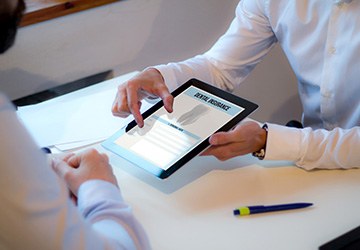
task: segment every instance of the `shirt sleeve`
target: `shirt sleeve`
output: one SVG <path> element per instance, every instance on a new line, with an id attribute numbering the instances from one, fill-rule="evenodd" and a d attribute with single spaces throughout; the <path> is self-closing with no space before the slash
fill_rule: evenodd
<path id="1" fill-rule="evenodd" d="M 91 224 L 94 230 L 105 237 L 121 244 L 124 249 L 150 249 L 145 232 L 133 215 L 132 209 L 124 201 L 118 188 L 111 183 L 100 180 L 91 180 L 82 184 L 79 189 L 78 198 L 78 207 L 87 222 Z"/>
<path id="2" fill-rule="evenodd" d="M 268 124 L 268 136 L 267 140 L 265 160 L 289 160 L 295 162 L 296 165 L 307 170 L 318 169 L 337 169 L 360 168 L 360 127 L 354 127 L 350 129 L 345 129 L 337 128 L 330 131 L 323 129 L 314 130 L 308 127 L 303 129 L 291 128 L 273 124 Z"/>
<path id="3" fill-rule="evenodd" d="M 242 0 L 238 5 L 236 11 L 236 15 L 226 33 L 214 44 L 210 50 L 205 53 L 181 62 L 155 66 L 162 74 L 167 85 L 171 91 L 191 78 L 196 78 L 214 85 L 226 90 L 231 91 L 244 80 L 255 67 L 266 55 L 277 41 L 266 14 L 264 1 L 258 0 Z"/>
<path id="4" fill-rule="evenodd" d="M 80 186 L 80 207 L 76 207 L 69 197 L 69 192 L 64 182 L 58 178 L 47 162 L 46 156 L 34 142 L 34 141 L 18 119 L 12 105 L 4 96 L 0 94 L 0 178 L 0 249 L 150 249 L 148 240 L 142 228 L 135 218 L 131 210 L 122 199 L 119 189 L 112 184 L 101 181 L 89 181 Z"/>

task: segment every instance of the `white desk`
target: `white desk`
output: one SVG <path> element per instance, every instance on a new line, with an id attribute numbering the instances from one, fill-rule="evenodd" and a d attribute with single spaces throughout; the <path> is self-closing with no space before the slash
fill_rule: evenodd
<path id="1" fill-rule="evenodd" d="M 325 170 L 308 172 L 286 164 L 263 162 L 254 159 L 250 156 L 239 157 L 230 161 L 220 162 L 212 157 L 197 157 L 167 180 L 160 180 L 148 175 L 129 163 L 111 154 L 111 162 L 113 166 L 125 199 L 133 206 L 135 214 L 145 227 L 154 249 L 208 249 L 274 249 L 278 250 L 299 249 L 305 250 L 316 249 L 324 243 L 355 227 L 360 225 L 360 170 Z M 232 216 L 232 210 L 240 205 L 273 204 L 302 201 L 313 202 L 314 206 L 306 209 L 238 217 Z"/>
<path id="2" fill-rule="evenodd" d="M 211 157 L 197 157 L 168 179 L 160 180 L 146 173 L 125 160 L 108 152 L 124 197 L 133 208 L 135 214 L 147 232 L 154 250 L 195 249 L 220 250 L 235 249 L 299 249 L 303 250 L 316 249 L 324 243 L 360 225 L 360 170 L 324 170 L 308 172 L 297 168 L 286 162 L 273 162 L 259 161 L 250 156 L 239 157 L 222 163 Z M 232 216 L 232 210 L 240 205 L 274 204 L 290 202 L 313 202 L 314 206 L 306 209 L 238 217 Z M 76 95 L 89 92 L 85 89 L 77 92 Z M 106 151 L 99 145 L 95 146 L 101 151 Z"/>

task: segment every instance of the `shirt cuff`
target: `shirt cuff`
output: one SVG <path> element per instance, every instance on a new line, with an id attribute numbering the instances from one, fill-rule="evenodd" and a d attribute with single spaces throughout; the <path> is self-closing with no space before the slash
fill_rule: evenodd
<path id="1" fill-rule="evenodd" d="M 154 68 L 158 70 L 160 72 L 164 79 L 164 81 L 170 92 L 174 91 L 178 86 L 177 81 L 172 69 L 166 65 L 164 64 L 155 66 L 151 67 Z"/>
<path id="2" fill-rule="evenodd" d="M 127 206 L 124 200 L 118 187 L 111 183 L 106 181 L 100 180 L 90 180 L 83 183 L 80 187 L 78 193 L 78 207 L 81 213 L 86 217 L 87 210 L 92 207 L 97 205 L 100 201 L 114 201 L 118 203 L 123 203 L 125 208 Z"/>
<path id="3" fill-rule="evenodd" d="M 300 129 L 283 126 L 269 123 L 267 123 L 268 127 L 268 132 L 266 146 L 266 152 L 264 160 L 282 160 L 297 161 L 301 156 L 301 133 Z"/>

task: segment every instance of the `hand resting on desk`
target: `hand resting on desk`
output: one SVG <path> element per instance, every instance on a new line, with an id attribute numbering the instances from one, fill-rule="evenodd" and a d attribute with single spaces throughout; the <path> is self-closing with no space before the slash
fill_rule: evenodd
<path id="1" fill-rule="evenodd" d="M 52 163 L 51 165 L 60 178 L 64 180 L 72 194 L 77 197 L 78 191 L 81 185 L 85 182 L 89 180 L 94 180 L 94 179 L 106 181 L 118 186 L 116 178 L 114 175 L 110 164 L 107 155 L 99 153 L 96 149 L 89 149 L 85 151 L 77 154 L 70 154 L 59 157 L 54 156 L 52 159 Z"/>

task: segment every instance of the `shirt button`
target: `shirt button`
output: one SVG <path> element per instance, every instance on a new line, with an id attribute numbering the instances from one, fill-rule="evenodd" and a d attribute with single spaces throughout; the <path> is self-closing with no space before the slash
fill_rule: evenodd
<path id="1" fill-rule="evenodd" d="M 344 2 L 343 0 L 338 0 L 334 2 L 336 3 L 335 4 L 340 8 L 343 6 Z"/>
<path id="2" fill-rule="evenodd" d="M 332 95 L 331 91 L 322 91 L 321 94 L 323 98 L 331 98 L 332 96 Z"/>
<path id="3" fill-rule="evenodd" d="M 328 50 L 330 54 L 335 54 L 336 52 L 336 48 L 333 46 L 331 46 Z"/>
<path id="4" fill-rule="evenodd" d="M 337 127 L 337 124 L 332 123 L 328 122 L 324 122 L 324 128 L 327 130 L 332 130 Z"/>

